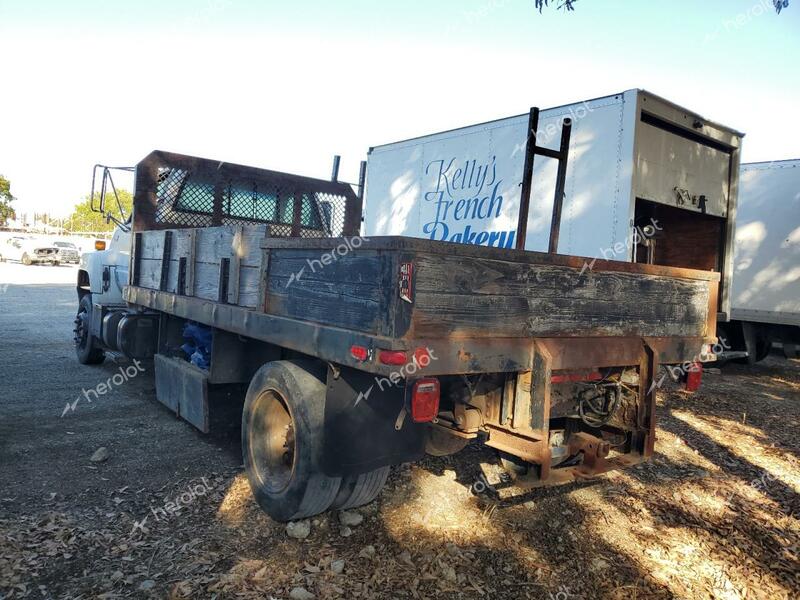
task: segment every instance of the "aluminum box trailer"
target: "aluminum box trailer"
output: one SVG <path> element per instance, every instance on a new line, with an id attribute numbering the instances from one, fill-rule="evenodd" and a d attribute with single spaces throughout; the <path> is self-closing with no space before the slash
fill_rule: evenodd
<path id="1" fill-rule="evenodd" d="M 787 356 L 793 356 L 800 341 L 800 159 L 742 164 L 740 174 L 739 208 L 736 221 L 731 322 L 720 325 L 720 336 L 729 339 L 733 351 L 746 352 L 748 361 L 753 363 L 766 357 L 773 343 L 782 343 Z"/>
<path id="2" fill-rule="evenodd" d="M 721 273 L 719 310 L 722 321 L 729 315 L 733 229 L 736 210 L 741 134 L 646 91 L 638 89 L 540 111 L 536 143 L 553 153 L 559 149 L 563 121 L 571 120 L 557 251 L 561 254 L 709 270 Z M 547 252 L 554 211 L 554 190 L 557 186 L 558 161 L 548 155 L 534 159 L 530 197 L 523 197 L 526 160 L 526 137 L 530 127 L 529 115 L 525 114 L 374 147 L 369 152 L 365 204 L 365 236 L 399 235 L 507 248 L 520 248 L 519 227 L 525 227 L 524 249 Z M 519 220 L 521 200 L 526 219 Z"/>
<path id="3" fill-rule="evenodd" d="M 81 363 L 99 363 L 108 349 L 132 356 L 154 356 L 157 399 L 204 432 L 209 429 L 209 393 L 216 385 L 248 384 L 242 419 L 243 459 L 256 500 L 276 520 L 298 519 L 332 508 L 348 508 L 369 502 L 380 492 L 390 466 L 420 458 L 425 453 L 452 454 L 474 439 L 500 451 L 507 469 L 525 485 L 546 485 L 590 477 L 644 460 L 653 454 L 656 422 L 655 401 L 659 364 L 690 364 L 715 341 L 719 274 L 711 271 L 599 260 L 587 271 L 582 257 L 400 237 L 359 238 L 361 197 L 349 185 L 155 151 L 136 166 L 133 217 L 127 222 L 130 259 L 123 307 L 102 303 L 111 277 L 92 281 L 89 268 L 79 271 L 76 349 Z"/>

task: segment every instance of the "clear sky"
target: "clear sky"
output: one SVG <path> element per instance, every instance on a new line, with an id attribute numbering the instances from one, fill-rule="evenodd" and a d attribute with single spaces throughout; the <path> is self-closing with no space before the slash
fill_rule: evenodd
<path id="1" fill-rule="evenodd" d="M 527 111 L 531 105 L 549 107 L 638 87 L 644 88 L 746 133 L 742 158 L 751 161 L 800 157 L 800 0 L 775 15 L 771 0 L 579 0 L 573 13 L 548 9 L 539 15 L 532 0 L 489 0 L 380 2 L 373 0 L 278 1 L 210 0 L 0 1 L 0 172 L 11 180 L 18 212 L 45 212 L 66 215 L 88 191 L 93 163 L 132 165 L 155 148 L 328 178 L 333 154 L 342 154 L 342 178 L 354 181 L 369 146 Z"/>

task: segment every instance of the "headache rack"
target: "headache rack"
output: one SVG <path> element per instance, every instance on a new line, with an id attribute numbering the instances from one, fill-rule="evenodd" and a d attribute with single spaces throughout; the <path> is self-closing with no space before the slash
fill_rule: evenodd
<path id="1" fill-rule="evenodd" d="M 133 231 L 252 225 L 267 225 L 267 237 L 336 237 L 359 235 L 365 166 L 363 163 L 357 194 L 350 184 L 336 180 L 338 169 L 334 169 L 333 179 L 329 181 L 155 150 L 136 166 Z"/>

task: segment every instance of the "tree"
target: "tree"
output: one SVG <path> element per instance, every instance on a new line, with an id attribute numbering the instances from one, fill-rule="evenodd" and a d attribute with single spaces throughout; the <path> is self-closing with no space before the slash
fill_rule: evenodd
<path id="1" fill-rule="evenodd" d="M 65 222 L 65 227 L 69 230 L 75 232 L 108 232 L 113 231 L 115 224 L 113 220 L 109 222 L 104 214 L 93 211 L 88 195 L 84 200 L 77 204 L 73 212 Z M 124 189 L 118 189 L 117 191 L 124 213 L 120 213 L 115 197 L 113 193 L 107 193 L 105 199 L 105 210 L 119 220 L 124 220 L 131 212 L 133 200 L 132 194 Z M 94 196 L 94 203 L 95 209 L 99 207 L 100 194 L 96 192 Z"/>
<path id="2" fill-rule="evenodd" d="M 578 0 L 561 0 L 557 7 L 559 9 L 564 8 L 568 11 L 574 11 L 574 3 Z M 535 6 L 541 14 L 543 7 L 549 6 L 549 0 L 535 0 Z"/>
<path id="3" fill-rule="evenodd" d="M 578 0 L 561 0 L 556 9 L 564 8 L 567 11 L 574 11 L 574 4 Z M 789 4 L 789 0 L 772 0 L 774 6 L 777 13 L 779 14 L 783 8 L 787 8 Z M 535 6 L 541 14 L 543 8 L 549 5 L 549 0 L 535 0 Z"/>
<path id="4" fill-rule="evenodd" d="M 16 199 L 11 193 L 11 185 L 9 180 L 2 175 L 0 175 L 0 225 L 5 225 L 9 219 L 14 219 L 16 215 L 15 211 L 10 203 Z"/>

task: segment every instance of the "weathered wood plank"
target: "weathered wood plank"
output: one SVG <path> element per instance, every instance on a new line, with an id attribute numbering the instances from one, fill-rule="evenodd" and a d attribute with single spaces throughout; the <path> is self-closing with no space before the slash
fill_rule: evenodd
<path id="1" fill-rule="evenodd" d="M 664 271 L 632 272 L 629 265 L 618 270 L 581 269 L 575 262 L 557 260 L 532 263 L 529 254 L 494 253 L 487 257 L 426 251 L 416 251 L 413 246 L 383 249 L 338 247 L 342 240 L 330 240 L 327 246 L 319 241 L 307 246 L 272 245 L 264 227 L 223 227 L 175 231 L 166 288 L 174 294 L 178 289 L 178 258 L 194 256 L 186 271 L 188 295 L 219 302 L 220 294 L 220 260 L 230 260 L 227 302 L 277 315 L 388 336 L 488 338 L 619 336 L 704 336 L 709 307 L 709 282 L 702 272 Z M 157 289 L 163 251 L 163 232 L 145 232 L 142 245 L 141 286 Z M 397 261 L 414 261 L 413 304 L 397 301 Z M 521 256 L 524 260 L 500 260 Z"/>
<path id="2" fill-rule="evenodd" d="M 196 247 L 197 229 L 188 229 L 186 235 L 179 235 L 178 250 L 178 255 L 185 256 L 187 264 L 186 271 L 186 295 L 193 296 L 195 288 L 195 277 Z M 181 241 L 185 242 L 185 248 L 181 247 Z"/>
<path id="3" fill-rule="evenodd" d="M 206 262 L 218 264 L 222 258 L 230 258 L 234 252 L 234 244 L 238 243 L 238 253 L 241 265 L 256 267 L 260 266 L 262 255 L 260 244 L 264 237 L 265 231 L 265 225 L 244 227 L 226 226 L 198 229 L 196 257 L 198 262 Z M 238 242 L 234 239 L 239 230 L 241 230 Z"/>
<path id="4" fill-rule="evenodd" d="M 271 263 L 270 250 L 268 249 L 262 249 L 262 263 L 259 278 L 258 301 L 256 307 L 260 312 L 267 312 L 268 306 L 267 293 Z"/>
<path id="5" fill-rule="evenodd" d="M 142 258 L 139 262 L 139 273 L 138 271 L 139 286 L 151 289 L 158 289 L 160 284 L 161 260 Z"/>
<path id="6" fill-rule="evenodd" d="M 270 292 L 268 297 L 270 314 L 310 321 L 357 331 L 383 334 L 386 330 L 386 313 L 382 303 L 373 300 L 335 293 L 309 286 L 292 286 L 287 293 Z"/>
<path id="7" fill-rule="evenodd" d="M 588 299 L 595 298 L 608 298 L 629 303 L 632 293 L 645 302 L 653 301 L 682 303 L 699 290 L 707 289 L 707 284 L 703 281 L 625 273 L 594 272 L 590 269 L 581 270 L 557 265 L 527 265 L 502 261 L 473 259 L 469 261 L 438 255 L 418 255 L 414 261 L 416 276 L 416 288 L 417 292 L 496 296 L 549 298 L 576 297 Z"/>
<path id="8" fill-rule="evenodd" d="M 232 244 L 232 250 L 230 267 L 229 284 L 227 303 L 237 305 L 239 301 L 240 272 L 243 247 L 242 246 L 243 228 L 240 226 L 235 228 Z"/>
<path id="9" fill-rule="evenodd" d="M 270 269 L 270 276 L 309 281 L 333 281 L 347 283 L 365 283 L 373 286 L 381 283 L 384 273 L 384 265 L 380 253 L 372 251 L 362 251 L 341 256 L 334 254 L 310 250 L 287 251 L 282 249 L 272 251 L 273 260 Z M 324 260 L 323 256 L 332 256 Z"/>
<path id="10" fill-rule="evenodd" d="M 289 278 L 270 276 L 268 282 L 268 294 L 290 295 L 296 289 L 301 289 L 307 293 L 319 292 L 327 297 L 334 297 L 338 296 L 344 299 L 350 298 L 358 300 L 366 300 L 379 303 L 385 299 L 386 292 L 378 286 L 354 283 L 341 283 L 334 280 L 326 282 L 296 280 L 290 283 Z"/>
<path id="11" fill-rule="evenodd" d="M 219 290 L 219 266 L 206 263 L 196 263 L 195 268 L 197 276 L 194 292 L 190 294 L 188 283 L 186 295 L 217 301 Z M 243 266 L 240 270 L 239 281 L 239 298 L 238 305 L 250 308 L 258 307 L 259 268 Z M 140 286 L 151 289 L 159 289 L 161 266 L 161 260 L 143 259 L 141 263 Z M 170 265 L 170 275 L 165 292 L 178 293 L 178 271 L 179 259 L 173 259 Z"/>
<path id="12" fill-rule="evenodd" d="M 704 281 L 622 272 L 597 272 L 556 264 L 535 265 L 477 258 L 465 261 L 457 257 L 421 254 L 415 257 L 415 296 L 411 327 L 416 335 L 450 335 L 484 337 L 544 336 L 553 335 L 643 335 L 662 336 L 703 334 L 708 308 L 708 283 Z"/>
<path id="13" fill-rule="evenodd" d="M 452 335 L 476 337 L 512 337 L 591 336 L 698 336 L 703 334 L 707 305 L 707 295 L 697 298 L 688 298 L 685 304 L 640 303 L 632 296 L 623 303 L 611 300 L 568 297 L 560 298 L 531 298 L 495 296 L 450 296 L 442 294 L 417 293 L 411 327 L 417 336 L 431 336 Z"/>
<path id="14" fill-rule="evenodd" d="M 171 255 L 173 248 L 173 240 L 174 234 L 173 230 L 165 230 L 163 234 L 163 251 L 161 265 L 161 269 L 159 289 L 166 292 L 168 279 L 171 273 L 170 264 Z"/>
<path id="15" fill-rule="evenodd" d="M 141 231 L 141 238 L 140 257 L 148 259 L 160 259 L 163 254 L 163 232 L 159 231 Z"/>

